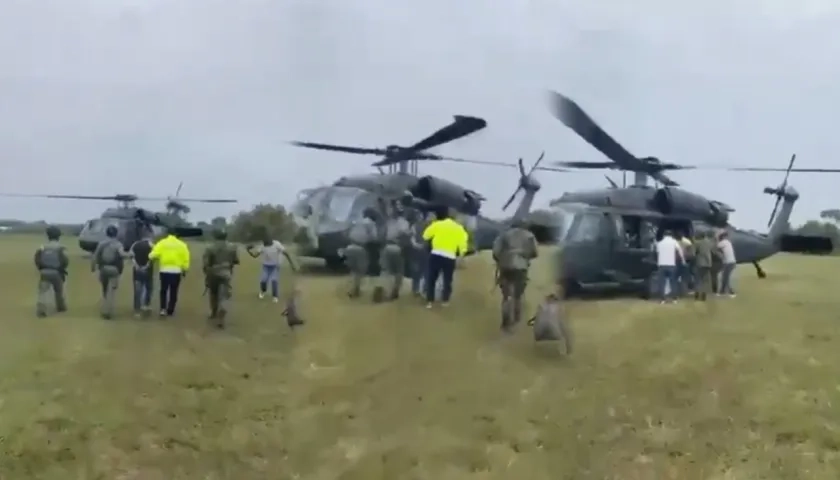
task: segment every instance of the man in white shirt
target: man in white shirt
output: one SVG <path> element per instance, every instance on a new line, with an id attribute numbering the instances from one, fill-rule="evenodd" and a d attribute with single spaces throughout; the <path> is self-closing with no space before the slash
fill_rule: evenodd
<path id="1" fill-rule="evenodd" d="M 657 263 L 657 289 L 660 296 L 661 304 L 669 300 L 673 302 L 673 297 L 678 294 L 679 289 L 676 283 L 677 275 L 677 267 L 678 261 L 685 262 L 680 244 L 674 237 L 671 231 L 665 231 L 663 238 L 656 243 Z"/>
<path id="2" fill-rule="evenodd" d="M 721 256 L 722 261 L 721 280 L 719 294 L 726 294 L 734 298 L 735 294 L 732 288 L 732 276 L 737 262 L 733 245 L 729 237 L 728 232 L 725 231 L 720 234 L 717 246 Z"/>
<path id="3" fill-rule="evenodd" d="M 292 269 L 296 271 L 297 269 L 285 248 L 281 242 L 266 237 L 262 245 L 255 246 L 248 246 L 246 250 L 253 258 L 259 257 L 262 264 L 259 283 L 260 292 L 258 298 L 263 299 L 270 284 L 274 304 L 279 302 L 279 270 L 282 264 L 283 256 L 287 260 Z"/>

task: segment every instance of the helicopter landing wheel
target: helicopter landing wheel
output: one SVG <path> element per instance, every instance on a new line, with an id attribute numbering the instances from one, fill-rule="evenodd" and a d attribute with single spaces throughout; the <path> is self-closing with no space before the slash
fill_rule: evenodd
<path id="1" fill-rule="evenodd" d="M 325 260 L 326 267 L 331 270 L 341 270 L 344 266 L 344 259 L 340 257 L 336 256 L 332 256 L 330 257 L 326 257 Z"/>

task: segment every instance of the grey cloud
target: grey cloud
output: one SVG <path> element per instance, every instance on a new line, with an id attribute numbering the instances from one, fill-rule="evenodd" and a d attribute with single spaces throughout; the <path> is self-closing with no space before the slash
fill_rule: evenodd
<path id="1" fill-rule="evenodd" d="M 753 2 L 716 0 L 689 5 L 659 0 L 588 2 L 541 0 L 505 2 L 478 1 L 290 0 L 228 2 L 223 0 L 39 2 L 6 0 L 0 25 L 0 150 L 5 167 L 0 190 L 99 193 L 123 191 L 161 195 L 172 192 L 181 177 L 190 196 L 234 196 L 244 201 L 240 208 L 261 201 L 290 202 L 301 184 L 328 183 L 343 174 L 369 171 L 368 159 L 292 149 L 284 142 L 295 139 L 380 145 L 411 142 L 461 113 L 485 116 L 491 125 L 486 131 L 439 149 L 449 155 L 498 160 L 533 159 L 545 148 L 549 159 L 598 160 L 600 155 L 548 115 L 543 92 L 552 87 L 570 95 L 632 152 L 682 163 L 784 166 L 791 152 L 799 152 L 801 166 L 831 166 L 840 142 L 834 132 L 832 99 L 838 97 L 840 8 L 829 2 L 763 2 L 760 13 Z M 736 206 L 735 222 L 761 229 L 772 202 L 760 189 L 781 180 L 780 174 L 678 173 L 673 176 L 685 185 Z M 485 210 L 495 214 L 515 183 L 515 171 L 432 163 L 421 170 L 459 180 L 491 197 Z M 840 177 L 801 174 L 791 180 L 804 193 L 794 217 L 800 222 L 833 205 L 830 194 Z M 98 214 L 104 204 L 1 200 L 0 209 L 27 217 L 77 217 Z M 587 172 L 542 176 L 542 203 L 566 190 L 605 185 L 602 175 Z M 237 210 L 197 207 L 193 216 L 201 218 Z M 159 185 L 159 171 L 165 171 L 175 180 Z"/>

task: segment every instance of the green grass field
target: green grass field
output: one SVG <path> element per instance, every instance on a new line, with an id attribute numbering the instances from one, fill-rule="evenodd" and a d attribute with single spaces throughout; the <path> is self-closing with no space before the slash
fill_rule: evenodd
<path id="1" fill-rule="evenodd" d="M 119 319 L 109 322 L 97 318 L 97 285 L 81 255 L 74 256 L 68 285 L 70 313 L 45 319 L 34 318 L 36 279 L 30 256 L 41 238 L 5 237 L 0 239 L 0 273 L 3 279 L 0 334 L 0 479 L 234 479 L 396 480 L 401 479 L 628 479 L 733 480 L 782 479 L 835 480 L 840 477 L 840 351 L 837 332 L 840 319 L 840 298 L 835 289 L 838 258 L 779 257 L 765 264 L 769 279 L 757 280 L 751 267 L 742 269 L 738 278 L 739 297 L 702 305 L 687 301 L 665 306 L 631 299 L 569 304 L 577 350 L 570 359 L 534 344 L 526 327 L 504 341 L 498 332 L 497 293 L 491 293 L 492 265 L 483 257 L 470 258 L 458 275 L 454 301 L 448 310 L 427 310 L 412 297 L 385 306 L 345 299 L 343 278 L 311 274 L 299 278 L 307 326 L 291 334 L 280 316 L 281 307 L 255 298 L 256 263 L 247 260 L 237 273 L 229 331 L 209 331 L 199 269 L 188 276 L 176 320 L 131 319 L 129 283 L 123 281 Z M 549 289 L 545 265 L 537 265 L 530 291 L 531 302 Z"/>

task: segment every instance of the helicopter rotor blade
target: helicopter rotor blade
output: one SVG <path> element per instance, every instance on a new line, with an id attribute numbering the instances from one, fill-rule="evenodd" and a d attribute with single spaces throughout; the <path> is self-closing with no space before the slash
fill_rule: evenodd
<path id="1" fill-rule="evenodd" d="M 528 174 L 529 176 L 535 170 L 536 170 L 540 163 L 541 163 L 545 156 L 545 151 L 542 151 L 536 162 L 533 164 Z"/>
<path id="2" fill-rule="evenodd" d="M 178 186 L 175 192 L 174 197 L 178 197 L 183 186 L 183 181 L 181 181 Z"/>
<path id="3" fill-rule="evenodd" d="M 454 119 L 452 123 L 436 131 L 422 140 L 405 149 L 412 152 L 420 152 L 464 137 L 486 128 L 487 124 L 486 120 L 478 117 L 459 115 L 454 115 Z"/>
<path id="4" fill-rule="evenodd" d="M 526 176 L 526 172 L 525 172 L 523 159 L 520 157 L 517 162 L 517 164 L 520 174 L 522 177 Z"/>
<path id="5" fill-rule="evenodd" d="M 387 154 L 387 150 L 380 148 L 373 148 L 355 147 L 329 144 L 310 142 L 291 141 L 290 144 L 296 146 L 306 148 L 322 150 L 343 152 L 348 153 L 370 155 L 381 155 L 383 156 Z"/>

